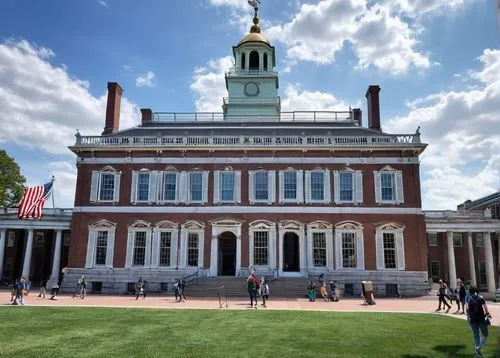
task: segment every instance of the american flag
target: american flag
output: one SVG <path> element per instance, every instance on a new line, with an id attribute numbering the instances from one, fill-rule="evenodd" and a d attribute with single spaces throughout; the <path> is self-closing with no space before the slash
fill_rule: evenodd
<path id="1" fill-rule="evenodd" d="M 42 213 L 42 209 L 45 202 L 50 196 L 52 192 L 53 181 L 45 184 L 27 188 L 25 189 L 18 211 L 18 216 L 20 219 L 29 218 L 36 218 L 41 219 Z"/>

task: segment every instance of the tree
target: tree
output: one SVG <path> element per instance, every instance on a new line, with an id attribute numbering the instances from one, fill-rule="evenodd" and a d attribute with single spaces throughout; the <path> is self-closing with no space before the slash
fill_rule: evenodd
<path id="1" fill-rule="evenodd" d="M 24 192 L 24 184 L 26 181 L 25 177 L 21 175 L 19 166 L 14 159 L 8 156 L 5 150 L 0 150 L 0 207 L 12 207 L 17 205 L 20 201 Z"/>

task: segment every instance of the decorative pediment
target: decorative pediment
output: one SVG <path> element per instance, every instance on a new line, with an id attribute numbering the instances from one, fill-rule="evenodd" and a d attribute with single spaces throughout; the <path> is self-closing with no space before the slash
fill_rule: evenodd
<path id="1" fill-rule="evenodd" d="M 302 225 L 301 223 L 293 220 L 287 220 L 279 222 L 279 228 L 285 230 L 300 230 L 300 229 Z"/>
<path id="2" fill-rule="evenodd" d="M 176 229 L 178 228 L 178 224 L 167 220 L 163 220 L 165 221 L 161 221 L 155 224 L 155 227 L 159 229 Z"/>
<path id="3" fill-rule="evenodd" d="M 380 223 L 375 225 L 377 230 L 402 230 L 406 227 L 405 226 L 399 223 L 391 222 L 387 223 Z"/>
<path id="4" fill-rule="evenodd" d="M 166 167 L 165 170 L 166 171 L 170 171 L 175 172 L 179 171 L 173 166 L 170 165 Z"/>
<path id="5" fill-rule="evenodd" d="M 141 220 L 138 220 L 128 226 L 130 228 L 140 229 L 141 228 L 149 228 L 151 224 L 145 221 Z"/>
<path id="6" fill-rule="evenodd" d="M 355 230 L 363 230 L 363 228 L 362 224 L 354 221 L 344 221 L 337 223 L 335 226 L 336 229 Z"/>
<path id="7" fill-rule="evenodd" d="M 190 230 L 200 230 L 204 229 L 205 225 L 206 224 L 196 221 L 188 221 L 181 225 L 181 227 Z"/>
<path id="8" fill-rule="evenodd" d="M 89 225 L 89 227 L 94 228 L 115 228 L 117 224 L 104 219 L 103 219 Z"/>
<path id="9" fill-rule="evenodd" d="M 333 225 L 327 222 L 323 221 L 316 221 L 309 224 L 308 225 L 309 228 L 314 229 L 332 229 L 333 227 Z"/>
<path id="10" fill-rule="evenodd" d="M 104 172 L 112 172 L 114 173 L 119 171 L 111 166 L 107 165 L 108 166 L 105 166 L 99 171 Z"/>
<path id="11" fill-rule="evenodd" d="M 219 218 L 221 219 L 216 219 L 212 221 L 210 221 L 211 225 L 214 226 L 222 227 L 223 226 L 228 227 L 241 226 L 243 222 L 243 221 L 238 220 L 230 218 Z"/>
<path id="12" fill-rule="evenodd" d="M 224 169 L 224 171 L 233 171 L 233 168 L 230 166 L 225 166 Z"/>
<path id="13" fill-rule="evenodd" d="M 275 227 L 275 223 L 270 221 L 264 220 L 257 220 L 255 221 L 254 221 L 249 224 L 250 228 L 254 230 L 265 229 L 269 230 L 270 229 L 274 229 Z"/>
<path id="14" fill-rule="evenodd" d="M 388 165 L 384 166 L 381 170 L 380 168 L 380 171 L 395 171 L 397 170 L 392 167 Z"/>

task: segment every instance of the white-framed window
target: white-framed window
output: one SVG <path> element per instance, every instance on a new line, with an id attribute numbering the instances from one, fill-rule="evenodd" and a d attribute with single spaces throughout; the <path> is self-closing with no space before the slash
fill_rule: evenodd
<path id="1" fill-rule="evenodd" d="M 173 267 L 177 266 L 178 229 L 178 225 L 170 221 L 166 220 L 155 224 L 153 231 L 152 243 L 151 264 L 152 267 Z"/>
<path id="2" fill-rule="evenodd" d="M 214 171 L 214 203 L 239 203 L 241 200 L 241 171 L 225 170 L 223 171 Z"/>
<path id="3" fill-rule="evenodd" d="M 160 232 L 159 243 L 159 266 L 171 266 L 171 260 L 172 238 L 172 232 L 166 231 L 162 231 L 164 232 Z"/>
<path id="4" fill-rule="evenodd" d="M 254 265 L 259 265 L 261 266 L 268 265 L 269 251 L 269 231 L 253 231 L 254 249 Z"/>
<path id="5" fill-rule="evenodd" d="M 478 285 L 482 287 L 487 285 L 487 276 L 486 265 L 485 261 L 478 261 L 478 277 L 479 275 Z"/>
<path id="6" fill-rule="evenodd" d="M 138 171 L 132 171 L 131 203 L 152 203 L 157 201 L 157 197 L 158 179 L 159 176 L 157 171 L 151 171 L 146 169 L 142 169 Z"/>
<path id="7" fill-rule="evenodd" d="M 438 246 L 438 237 L 437 233 L 429 233 L 431 232 L 427 233 L 428 239 L 428 245 L 431 246 Z"/>
<path id="8" fill-rule="evenodd" d="M 101 267 L 113 268 L 114 248 L 116 224 L 105 220 L 101 220 L 93 224 L 89 225 L 89 234 L 87 246 L 86 268 Z M 64 235 L 64 240 L 67 240 L 69 245 L 69 232 Z"/>
<path id="9" fill-rule="evenodd" d="M 362 171 L 346 170 L 339 171 L 334 171 L 334 199 L 335 203 L 339 204 L 346 203 L 354 203 L 358 204 L 363 202 L 363 182 Z"/>
<path id="10" fill-rule="evenodd" d="M 440 262 L 438 261 L 437 261 L 434 260 L 430 261 L 430 269 L 431 277 L 435 279 L 439 278 L 441 276 L 440 267 Z"/>
<path id="11" fill-rule="evenodd" d="M 280 192 L 279 201 L 282 203 L 286 203 L 290 202 L 297 203 L 303 202 L 303 170 L 295 170 L 290 168 L 279 172 L 279 188 Z"/>
<path id="12" fill-rule="evenodd" d="M 90 202 L 119 202 L 120 182 L 121 173 L 113 168 L 108 166 L 99 171 L 92 171 L 91 183 L 90 198 Z"/>
<path id="13" fill-rule="evenodd" d="M 329 203 L 331 199 L 330 188 L 330 171 L 328 170 L 317 169 L 310 171 L 305 171 L 305 203 Z"/>
<path id="14" fill-rule="evenodd" d="M 377 269 L 398 270 L 405 270 L 405 262 L 404 239 L 403 234 L 404 226 L 394 223 L 385 224 L 377 226 L 376 231 L 376 251 Z"/>
<path id="15" fill-rule="evenodd" d="M 275 171 L 258 170 L 256 171 L 249 171 L 249 199 L 250 203 L 273 203 L 275 200 L 276 183 L 275 178 Z"/>
<path id="16" fill-rule="evenodd" d="M 194 170 L 186 173 L 182 173 L 182 180 L 186 183 L 181 187 L 185 187 L 185 193 L 182 197 L 186 198 L 185 203 L 189 204 L 192 203 L 206 203 L 208 200 L 208 180 L 209 172 L 207 171 Z"/>
<path id="17" fill-rule="evenodd" d="M 16 234 L 14 231 L 9 231 L 7 239 L 7 247 L 14 247 Z"/>
<path id="18" fill-rule="evenodd" d="M 170 171 L 162 172 L 161 199 L 164 202 L 178 202 L 178 189 L 179 173 Z"/>
<path id="19" fill-rule="evenodd" d="M 476 233 L 475 235 L 475 239 L 476 247 L 480 248 L 484 247 L 484 237 L 482 233 Z"/>
<path id="20" fill-rule="evenodd" d="M 453 234 L 453 246 L 456 247 L 463 247 L 463 238 L 462 234 Z"/>
<path id="21" fill-rule="evenodd" d="M 326 233 L 322 232 L 313 232 L 312 235 L 313 257 L 313 267 L 325 267 L 327 264 L 327 258 L 326 251 L 327 253 L 326 242 Z"/>
<path id="22" fill-rule="evenodd" d="M 204 224 L 196 221 L 190 221 L 181 225 L 181 244 L 180 261 L 179 266 L 188 268 L 203 267 L 204 241 Z"/>
<path id="23" fill-rule="evenodd" d="M 265 266 L 271 268 L 276 268 L 276 224 L 266 220 L 257 220 L 249 224 L 249 266 Z"/>
<path id="24" fill-rule="evenodd" d="M 70 231 L 64 231 L 63 234 L 63 246 L 68 247 L 69 247 L 71 238 L 71 234 Z"/>
<path id="25" fill-rule="evenodd" d="M 35 243 L 34 247 L 44 247 L 45 243 L 45 239 L 44 234 L 43 232 L 36 232 L 35 237 Z"/>
<path id="26" fill-rule="evenodd" d="M 139 220 L 128 226 L 127 250 L 126 255 L 125 264 L 125 268 L 150 266 L 151 262 L 151 257 L 152 231 L 150 227 L 150 224 L 141 220 Z"/>
<path id="27" fill-rule="evenodd" d="M 394 169 L 386 165 L 381 171 L 374 171 L 375 187 L 375 192 L 376 202 L 379 204 L 399 204 L 404 203 L 404 196 L 402 172 Z"/>
<path id="28" fill-rule="evenodd" d="M 197 233 L 189 233 L 188 235 L 187 250 L 187 266 L 196 267 L 198 267 L 199 245 L 199 238 Z"/>
<path id="29" fill-rule="evenodd" d="M 360 223 L 352 221 L 344 221 L 335 225 L 335 240 L 336 268 L 339 269 L 364 269 L 364 250 L 363 227 Z"/>

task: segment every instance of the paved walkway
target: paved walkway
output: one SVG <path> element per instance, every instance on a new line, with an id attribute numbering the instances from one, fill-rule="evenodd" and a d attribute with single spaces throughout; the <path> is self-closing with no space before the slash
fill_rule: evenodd
<path id="1" fill-rule="evenodd" d="M 259 300 L 259 309 L 267 310 L 271 309 L 284 310 L 299 310 L 361 312 L 395 312 L 445 314 L 443 310 L 438 313 L 434 312 L 438 302 L 437 297 L 427 296 L 426 297 L 401 299 L 391 298 L 382 298 L 376 299 L 376 305 L 370 306 L 364 304 L 360 298 L 349 298 L 343 299 L 339 302 L 325 302 L 319 299 L 314 302 L 309 302 L 306 298 L 290 299 L 271 299 L 267 304 L 267 309 L 260 306 L 261 301 Z M 108 307 L 141 308 L 198 309 L 220 309 L 218 298 L 195 298 L 175 303 L 173 296 L 149 296 L 145 299 L 135 300 L 135 296 L 129 296 L 89 295 L 83 300 L 78 297 L 74 298 L 69 295 L 59 295 L 56 300 L 42 299 L 37 297 L 37 292 L 32 292 L 26 299 L 26 305 L 33 306 L 80 307 Z M 249 309 L 249 301 L 245 299 L 229 298 L 227 302 L 229 309 Z M 500 326 L 500 303 L 487 302 L 490 312 L 493 317 L 492 324 Z M 0 292 L 0 301 L 7 305 L 10 300 L 10 292 Z M 447 315 L 461 319 L 465 319 L 466 315 L 454 314 L 457 305 L 453 305 L 451 310 Z"/>

